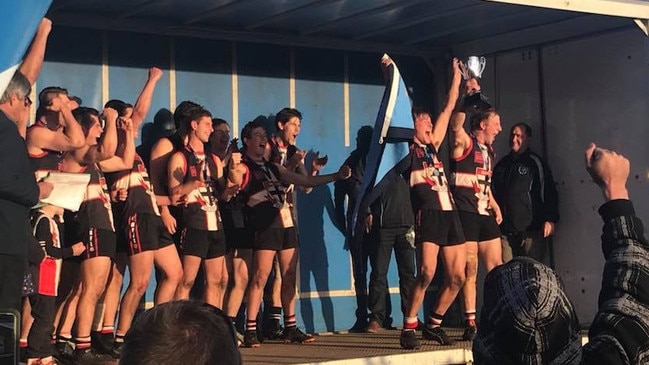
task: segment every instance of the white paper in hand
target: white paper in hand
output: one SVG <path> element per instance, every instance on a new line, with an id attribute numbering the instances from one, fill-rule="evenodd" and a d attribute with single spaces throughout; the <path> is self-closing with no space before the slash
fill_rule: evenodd
<path id="1" fill-rule="evenodd" d="M 53 189 L 49 197 L 41 200 L 41 204 L 49 204 L 67 209 L 74 212 L 78 211 L 83 199 L 90 180 L 90 174 L 80 173 L 51 172 L 42 180 L 53 184 Z"/>

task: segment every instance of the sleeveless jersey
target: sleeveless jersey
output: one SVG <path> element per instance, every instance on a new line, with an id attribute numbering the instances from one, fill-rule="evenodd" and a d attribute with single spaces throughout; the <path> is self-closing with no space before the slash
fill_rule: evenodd
<path id="1" fill-rule="evenodd" d="M 452 182 L 453 193 L 459 210 L 476 213 L 483 215 L 489 215 L 489 194 L 491 187 L 491 180 L 494 157 L 494 153 L 491 147 L 479 143 L 474 136 L 471 136 L 471 145 L 468 147 L 463 156 L 451 160 Z"/>
<path id="2" fill-rule="evenodd" d="M 35 172 L 36 180 L 38 181 L 47 175 L 50 171 L 62 171 L 62 153 L 57 151 L 43 150 L 42 154 L 29 154 L 29 158 L 31 163 L 32 168 Z M 42 123 L 36 123 L 28 128 L 46 128 Z"/>
<path id="3" fill-rule="evenodd" d="M 437 152 L 432 145 L 424 146 L 413 144 L 410 148 L 411 169 L 409 169 L 407 178 L 410 184 L 411 199 L 413 210 L 428 209 L 446 211 L 450 211 L 455 209 L 455 205 L 444 170 L 443 163 L 439 160 Z"/>
<path id="4" fill-rule="evenodd" d="M 126 189 L 128 192 L 127 199 L 123 202 L 114 203 L 116 210 L 120 212 L 122 219 L 126 219 L 131 215 L 140 213 L 160 215 L 155 199 L 155 195 L 144 163 L 140 156 L 136 154 L 132 169 L 109 173 L 105 175 L 111 190 Z"/>
<path id="5" fill-rule="evenodd" d="M 291 208 L 287 200 L 287 195 L 284 184 L 279 179 L 280 173 L 276 165 L 268 161 L 258 162 L 252 160 L 245 156 L 242 161 L 248 169 L 247 179 L 242 184 L 241 188 L 246 198 L 246 204 L 252 211 L 251 225 L 258 231 L 270 228 L 286 228 L 293 227 L 295 219 Z"/>
<path id="6" fill-rule="evenodd" d="M 210 153 L 208 158 L 203 154 L 194 153 L 188 146 L 180 151 L 185 161 L 184 168 L 184 176 L 183 183 L 199 179 L 199 174 L 203 175 L 204 183 L 200 186 L 192 191 L 188 194 L 186 203 L 182 208 L 184 222 L 186 227 L 196 229 L 211 231 L 218 231 L 221 224 L 221 220 L 217 204 L 216 191 L 216 181 L 218 174 L 216 160 L 216 156 Z M 205 161 L 201 172 L 198 166 L 201 161 Z"/>
<path id="7" fill-rule="evenodd" d="M 57 259 L 46 255 L 39 265 L 38 274 L 38 294 L 57 297 L 63 259 Z M 32 233 L 39 243 L 44 252 L 46 249 L 46 242 L 50 241 L 52 245 L 57 248 L 61 248 L 61 239 L 58 224 L 44 213 L 39 211 L 32 216 Z M 47 236 L 41 236 L 38 234 L 39 230 L 39 225 L 44 225 L 48 228 Z"/>
<path id="8" fill-rule="evenodd" d="M 285 168 L 289 158 L 288 153 L 289 147 L 295 148 L 297 147 L 293 146 L 285 145 L 280 138 L 276 136 L 269 137 L 268 144 L 269 144 L 271 153 L 270 152 L 269 162 L 279 164 Z M 291 208 L 293 209 L 294 204 L 297 200 L 296 192 L 294 184 L 282 184 L 286 193 L 286 200 Z M 301 162 L 304 163 L 304 160 Z"/>
<path id="9" fill-rule="evenodd" d="M 109 193 L 105 178 L 96 164 L 85 166 L 81 172 L 90 174 L 91 178 L 84 195 L 83 201 L 77 214 L 77 218 L 84 228 L 91 228 L 104 229 L 114 231 L 113 216 L 111 206 Z"/>

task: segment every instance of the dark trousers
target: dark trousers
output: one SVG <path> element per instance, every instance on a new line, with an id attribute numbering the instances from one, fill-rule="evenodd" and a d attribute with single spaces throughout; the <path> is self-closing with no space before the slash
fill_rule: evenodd
<path id="1" fill-rule="evenodd" d="M 357 321 L 367 321 L 368 311 L 368 291 L 367 278 L 369 254 L 369 248 L 372 239 L 371 235 L 365 235 L 358 247 L 351 247 L 350 252 L 352 260 L 352 268 L 354 280 L 354 285 L 357 305 L 356 314 Z"/>
<path id="2" fill-rule="evenodd" d="M 370 275 L 369 294 L 368 302 L 370 313 L 370 319 L 375 320 L 382 324 L 384 323 L 386 316 L 390 315 L 388 307 L 385 302 L 390 303 L 390 299 L 387 291 L 387 274 L 393 249 L 394 249 L 399 278 L 399 283 L 401 302 L 401 310 L 405 316 L 408 306 L 409 291 L 415 280 L 415 250 L 406 239 L 406 234 L 410 227 L 387 227 L 385 228 L 378 228 L 375 233 L 375 239 L 371 246 L 370 253 L 370 262 L 372 270 Z"/>
<path id="3" fill-rule="evenodd" d="M 543 237 L 543 232 L 539 231 L 530 231 L 504 235 L 501 239 L 503 250 L 503 261 L 506 262 L 510 261 L 512 257 L 523 256 L 532 258 L 542 263 L 549 264 L 546 259 L 546 255 L 548 243 L 548 239 Z"/>
<path id="4" fill-rule="evenodd" d="M 31 314 L 34 319 L 28 337 L 28 347 L 26 353 L 27 358 L 42 358 L 52 355 L 51 335 L 52 335 L 56 309 L 56 297 L 37 294 L 33 294 L 29 298 L 31 306 Z"/>
<path id="5" fill-rule="evenodd" d="M 0 309 L 12 309 L 20 313 L 22 309 L 21 301 L 22 297 L 22 286 L 25 273 L 26 263 L 26 257 L 13 255 L 0 255 Z"/>

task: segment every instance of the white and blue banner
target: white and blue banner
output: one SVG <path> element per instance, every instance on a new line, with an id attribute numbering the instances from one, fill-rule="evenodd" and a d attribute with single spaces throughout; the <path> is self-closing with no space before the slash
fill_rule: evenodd
<path id="1" fill-rule="evenodd" d="M 412 128 L 413 123 L 411 114 L 412 110 L 411 100 L 396 64 L 392 61 L 385 70 L 386 74 L 386 86 L 379 109 L 373 132 L 372 141 L 366 160 L 366 166 L 360 193 L 352 218 L 352 222 L 354 239 L 352 245 L 359 242 L 358 238 L 362 236 L 364 227 L 364 219 L 357 219 L 360 212 L 366 212 L 371 204 L 379 197 L 385 189 L 384 182 L 391 180 L 385 178 L 396 172 L 395 167 L 409 154 L 409 143 L 412 139 L 414 132 Z"/>
<path id="2" fill-rule="evenodd" d="M 53 0 L 11 0 L 0 2 L 0 34 L 3 38 L 0 42 L 0 94 L 1 96 L 15 72 L 19 67 L 26 51 L 32 40 L 37 28 Z"/>

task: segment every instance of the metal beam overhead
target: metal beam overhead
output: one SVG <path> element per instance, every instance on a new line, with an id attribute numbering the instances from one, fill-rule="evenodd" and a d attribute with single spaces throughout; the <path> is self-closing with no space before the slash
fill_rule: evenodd
<path id="1" fill-rule="evenodd" d="M 134 15 L 138 14 L 162 4 L 168 3 L 172 0 L 145 0 L 133 5 L 126 11 L 117 15 L 118 18 L 123 19 L 130 17 Z"/>
<path id="2" fill-rule="evenodd" d="M 424 31 L 422 36 L 410 38 L 404 42 L 407 44 L 415 44 L 425 42 L 437 38 L 460 32 L 466 32 L 466 30 L 480 28 L 505 21 L 514 20 L 522 16 L 535 13 L 535 11 L 530 9 L 523 9 L 503 16 L 487 18 L 481 21 L 474 21 L 469 23 L 460 29 L 447 27 L 442 30 L 435 32 Z"/>
<path id="3" fill-rule="evenodd" d="M 477 4 L 468 6 L 455 9 L 449 11 L 426 15 L 411 19 L 405 22 L 400 22 L 391 26 L 383 27 L 358 35 L 352 38 L 353 40 L 357 41 L 403 29 L 433 20 L 457 15 L 461 14 L 467 11 L 471 11 L 484 6 L 487 4 Z"/>
<path id="4" fill-rule="evenodd" d="M 392 3 L 368 10 L 362 10 L 344 17 L 339 18 L 332 21 L 308 28 L 300 33 L 302 35 L 308 35 L 330 29 L 345 23 L 347 23 L 391 11 L 408 7 L 420 3 L 425 2 L 429 0 L 403 0 L 398 2 Z"/>
<path id="5" fill-rule="evenodd" d="M 582 12 L 595 14 L 624 17 L 635 19 L 649 19 L 649 2 L 637 0 L 483 0 L 483 1 L 533 6 L 562 10 Z"/>
<path id="6" fill-rule="evenodd" d="M 248 30 L 253 30 L 268 24 L 277 23 L 285 20 L 290 18 L 298 13 L 303 12 L 315 7 L 325 5 L 336 3 L 342 0 L 317 0 L 312 2 L 296 7 L 274 15 L 269 16 L 262 20 L 252 24 L 246 26 L 245 29 Z"/>
<path id="7" fill-rule="evenodd" d="M 594 15 L 583 15 L 576 18 L 516 30 L 456 44 L 452 46 L 452 54 L 462 56 L 476 54 L 485 55 L 502 53 L 519 49 L 551 44 L 580 38 L 585 36 L 627 29 L 632 29 L 633 25 L 622 21 L 618 18 L 610 17 L 603 19 Z M 597 27 L 598 31 L 591 31 Z"/>
<path id="8" fill-rule="evenodd" d="M 430 47 L 424 50 L 404 45 L 372 42 L 358 42 L 340 39 L 292 36 L 291 35 L 261 32 L 238 31 L 218 29 L 211 27 L 185 26 L 178 26 L 160 21 L 140 20 L 136 22 L 128 19 L 118 19 L 100 16 L 89 13 L 66 13 L 53 14 L 52 19 L 55 24 L 66 26 L 117 31 L 151 34 L 162 36 L 175 36 L 225 40 L 243 42 L 272 44 L 291 47 L 298 47 L 328 49 L 348 51 L 381 53 L 386 52 L 403 55 L 426 57 L 433 57 L 448 50 L 439 47 Z"/>
<path id="9" fill-rule="evenodd" d="M 214 7 L 209 9 L 210 10 L 203 11 L 199 14 L 193 17 L 184 20 L 182 24 L 188 25 L 207 19 L 216 14 L 225 10 L 225 9 L 239 5 L 245 2 L 250 2 L 256 0 L 232 0 L 220 4 Z"/>

